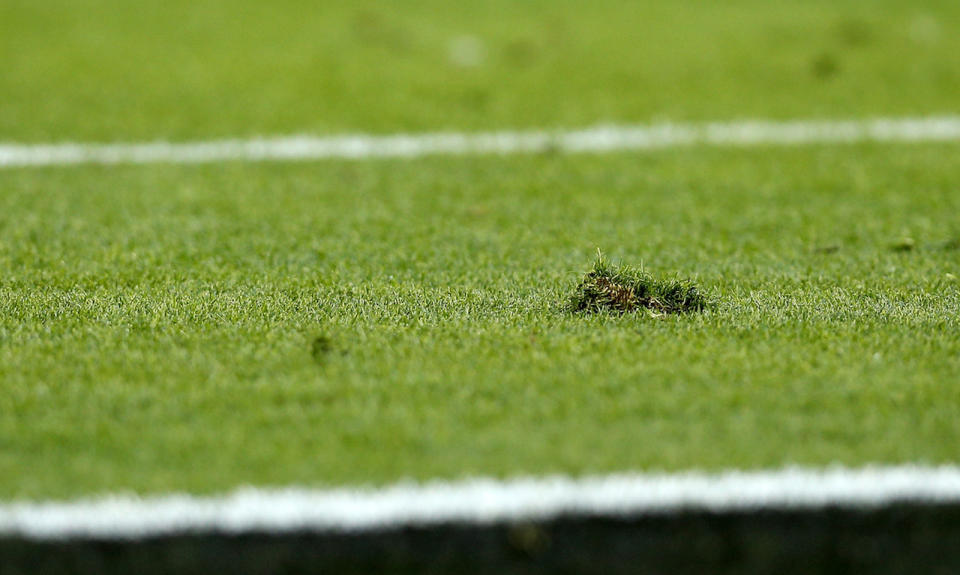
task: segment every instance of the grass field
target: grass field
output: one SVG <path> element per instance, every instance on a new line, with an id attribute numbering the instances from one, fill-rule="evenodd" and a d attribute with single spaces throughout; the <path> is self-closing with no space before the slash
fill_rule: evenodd
<path id="1" fill-rule="evenodd" d="M 475 0 L 453 4 L 439 0 L 329 2 L 234 0 L 178 0 L 135 4 L 118 0 L 5 0 L 0 7 L 0 97 L 0 139 L 21 141 L 186 139 L 298 132 L 477 130 L 582 126 L 604 121 L 725 120 L 743 117 L 802 118 L 955 112 L 960 88 L 960 8 L 954 0 L 821 0 L 772 3 L 761 0 L 648 2 L 551 0 Z"/>
<path id="2" fill-rule="evenodd" d="M 0 171 L 0 498 L 45 498 L 109 492 L 221 491 L 239 485 L 331 485 L 461 476 L 772 467 L 788 464 L 957 462 L 960 439 L 960 221 L 960 143 L 729 149 L 703 147 L 636 153 L 246 164 L 56 167 Z M 386 3 L 315 8 L 247 2 L 165 3 L 163 9 L 108 2 L 4 2 L 0 10 L 0 142 L 177 140 L 277 133 L 559 127 L 652 120 L 896 116 L 955 113 L 960 86 L 960 6 L 953 2 L 890 2 L 681 2 L 651 6 L 610 2 L 411 3 L 399 14 Z M 715 304 L 702 313 L 663 317 L 571 314 L 562 308 L 598 250 L 661 277 L 690 277 Z"/>

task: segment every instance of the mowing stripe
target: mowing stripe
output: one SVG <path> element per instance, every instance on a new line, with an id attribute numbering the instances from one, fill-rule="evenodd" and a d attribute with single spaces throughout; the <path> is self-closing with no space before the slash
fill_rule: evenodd
<path id="1" fill-rule="evenodd" d="M 221 140 L 181 143 L 162 142 L 117 144 L 70 143 L 36 145 L 0 143 L 0 168 L 89 164 L 205 163 L 234 160 L 251 161 L 297 161 L 331 159 L 408 158 L 436 155 L 526 154 L 552 150 L 570 153 L 599 153 L 621 150 L 647 150 L 699 145 L 723 147 L 752 146 L 786 146 L 867 142 L 960 142 L 960 116 L 935 117 L 826 121 L 754 121 L 696 124 L 658 124 L 646 126 L 601 126 L 578 130 L 548 130 L 475 133 L 435 133 L 376 136 L 362 134 L 324 137 L 301 136 Z"/>
<path id="2" fill-rule="evenodd" d="M 807 469 L 797 468 L 763 471 L 730 471 L 717 474 L 690 472 L 675 474 L 622 474 L 576 478 L 557 476 L 506 480 L 472 479 L 456 482 L 404 483 L 380 489 L 348 488 L 327 490 L 243 488 L 223 496 L 172 495 L 144 498 L 124 494 L 70 502 L 25 502 L 0 504 L 0 537 L 16 537 L 34 540 L 55 540 L 75 538 L 125 539 L 177 534 L 229 533 L 351 532 L 407 526 L 424 526 L 457 523 L 478 525 L 522 521 L 542 521 L 564 516 L 625 517 L 686 511 L 735 512 L 758 510 L 815 510 L 827 507 L 870 508 L 899 503 L 960 503 L 960 467 L 897 466 L 885 467 Z"/>

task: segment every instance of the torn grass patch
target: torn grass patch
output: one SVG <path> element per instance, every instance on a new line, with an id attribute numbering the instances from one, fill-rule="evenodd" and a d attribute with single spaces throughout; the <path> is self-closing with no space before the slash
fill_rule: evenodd
<path id="1" fill-rule="evenodd" d="M 601 312 L 628 313 L 646 309 L 656 315 L 703 311 L 709 304 L 708 300 L 690 280 L 682 279 L 664 280 L 656 279 L 642 269 L 609 263 L 599 251 L 598 257 L 592 270 L 586 273 L 568 302 L 568 309 L 574 312 L 597 313 Z"/>

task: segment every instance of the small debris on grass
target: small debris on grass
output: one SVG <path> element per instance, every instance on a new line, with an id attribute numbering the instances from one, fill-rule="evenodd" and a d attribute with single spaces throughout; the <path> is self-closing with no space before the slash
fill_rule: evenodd
<path id="1" fill-rule="evenodd" d="M 943 250 L 949 251 L 953 251 L 960 250 L 960 237 L 956 238 L 953 238 L 945 242 L 941 246 Z"/>
<path id="2" fill-rule="evenodd" d="M 592 270 L 586 273 L 568 303 L 568 309 L 574 312 L 597 313 L 602 312 L 625 313 L 646 310 L 657 316 L 667 314 L 703 311 L 708 305 L 708 300 L 690 280 L 682 279 L 664 280 L 656 279 L 642 269 L 609 263 L 598 249 L 598 257 Z"/>
<path id="3" fill-rule="evenodd" d="M 914 239 L 909 237 L 903 237 L 889 247 L 891 250 L 897 252 L 908 252 L 914 250 L 916 246 Z"/>
<path id="4" fill-rule="evenodd" d="M 833 254 L 839 252 L 840 248 L 840 244 L 828 244 L 814 248 L 813 252 L 817 254 Z"/>
<path id="5" fill-rule="evenodd" d="M 816 79 L 821 80 L 828 80 L 840 73 L 840 65 L 838 60 L 832 53 L 822 53 L 811 60 L 811 72 Z"/>
<path id="6" fill-rule="evenodd" d="M 839 21 L 835 28 L 836 35 L 841 42 L 849 47 L 858 47 L 868 45 L 873 41 L 874 37 L 873 31 L 869 23 L 863 20 L 851 19 Z"/>
<path id="7" fill-rule="evenodd" d="M 315 362 L 319 364 L 323 362 L 325 358 L 333 349 L 332 339 L 324 335 L 316 337 L 312 342 L 311 347 L 311 354 Z"/>

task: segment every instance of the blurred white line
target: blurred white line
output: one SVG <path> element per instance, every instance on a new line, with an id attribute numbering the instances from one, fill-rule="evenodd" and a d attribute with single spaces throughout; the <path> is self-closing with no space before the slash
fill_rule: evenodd
<path id="1" fill-rule="evenodd" d="M 552 150 L 570 153 L 599 153 L 621 150 L 646 150 L 698 145 L 725 147 L 748 146 L 785 146 L 866 142 L 935 142 L 960 141 L 960 115 L 916 118 L 885 118 L 837 121 L 754 121 L 696 124 L 657 124 L 646 126 L 610 125 L 577 130 L 550 130 L 473 133 L 435 133 L 388 135 L 300 136 L 171 143 L 167 142 L 104 144 L 83 143 L 31 144 L 0 143 L 0 168 L 89 164 L 202 163 L 226 161 L 300 161 L 330 159 L 406 158 L 436 155 L 526 154 Z"/>
<path id="2" fill-rule="evenodd" d="M 618 516 L 693 509 L 723 512 L 759 509 L 816 509 L 828 506 L 867 508 L 898 502 L 960 503 L 960 467 L 893 466 L 852 469 L 837 467 L 821 469 L 791 468 L 767 471 L 730 471 L 714 474 L 695 472 L 672 474 L 622 474 L 576 478 L 557 476 L 506 480 L 474 479 L 452 482 L 404 483 L 384 488 L 351 488 L 316 490 L 302 488 L 270 489 L 243 488 L 222 496 L 167 495 L 141 498 L 130 494 L 67 502 L 24 502 L 0 504 L 0 536 L 45 539 L 84 537 L 124 539 L 175 533 L 329 531 L 352 531 L 395 526 L 440 524 L 448 522 L 481 523 L 540 520 L 567 514 Z"/>

